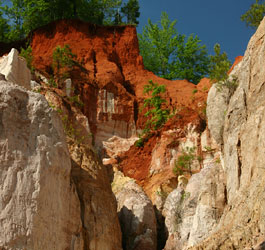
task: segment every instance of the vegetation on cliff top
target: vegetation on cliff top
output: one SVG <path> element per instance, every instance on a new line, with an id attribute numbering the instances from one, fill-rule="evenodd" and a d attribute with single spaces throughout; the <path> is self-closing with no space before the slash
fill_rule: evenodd
<path id="1" fill-rule="evenodd" d="M 175 26 L 177 22 L 176 20 L 170 21 L 166 12 L 162 12 L 161 19 L 157 24 L 153 24 L 149 18 L 148 23 L 144 28 L 142 34 L 138 34 L 139 40 L 140 53 L 143 57 L 145 67 L 159 76 L 168 79 L 185 79 L 196 84 L 206 75 L 208 74 L 209 58 L 206 46 L 201 44 L 201 40 L 195 35 L 191 35 L 187 37 L 185 35 L 179 34 Z"/>
<path id="2" fill-rule="evenodd" d="M 103 24 L 113 24 L 118 13 L 120 16 L 118 24 L 122 23 L 123 16 L 127 19 L 127 23 L 134 24 L 138 24 L 137 20 L 140 16 L 138 0 L 129 0 L 126 4 L 121 0 L 55 0 L 51 1 L 41 0 L 13 0 L 9 1 L 9 4 L 3 4 L 3 0 L 0 0 L 0 41 L 5 42 L 13 41 L 23 39 L 30 31 L 56 20 L 65 19 L 78 19 L 89 22 L 102 25 Z"/>
<path id="3" fill-rule="evenodd" d="M 265 14 L 265 1 L 263 0 L 256 0 L 256 2 L 252 4 L 250 8 L 246 13 L 241 16 L 241 20 L 246 23 L 246 25 L 251 27 L 255 29 L 258 27 Z"/>
<path id="4" fill-rule="evenodd" d="M 168 15 L 162 11 L 161 20 L 157 23 L 152 23 L 150 19 L 144 28 L 142 34 L 138 34 L 140 51 L 146 68 L 161 77 L 168 79 L 185 79 L 196 84 L 204 77 L 209 77 L 218 81 L 217 73 L 220 78 L 224 78 L 231 64 L 228 60 L 226 54 L 226 59 L 222 58 L 222 62 L 218 64 L 214 61 L 217 58 L 208 54 L 206 47 L 196 35 L 192 34 L 188 36 L 178 33 L 176 26 L 177 21 L 170 21 Z M 0 42 L 9 42 L 25 38 L 29 32 L 52 21 L 63 19 L 71 19 L 76 18 L 97 24 L 122 24 L 125 17 L 127 23 L 138 25 L 138 19 L 140 15 L 139 8 L 139 0 L 107 0 L 56 0 L 52 1 L 40 0 L 35 1 L 31 0 L 12 0 L 7 4 L 4 5 L 4 1 L 0 0 Z M 241 16 L 241 20 L 246 22 L 250 26 L 256 28 L 263 17 L 265 13 L 265 5 L 264 0 L 256 0 L 247 12 Z M 219 50 L 220 57 L 225 54 L 220 55 L 220 44 L 215 47 L 216 56 Z"/>

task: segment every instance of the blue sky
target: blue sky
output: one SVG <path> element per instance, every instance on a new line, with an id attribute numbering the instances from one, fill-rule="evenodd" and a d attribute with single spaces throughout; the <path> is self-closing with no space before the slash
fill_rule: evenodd
<path id="1" fill-rule="evenodd" d="M 139 0 L 141 15 L 139 19 L 139 25 L 137 29 L 140 34 L 143 28 L 147 23 L 149 17 L 153 23 L 160 20 L 161 12 L 166 11 L 172 21 L 176 19 L 178 20 L 176 27 L 179 33 L 189 35 L 193 33 L 197 35 L 207 47 L 209 53 L 213 54 L 213 48 L 215 43 L 219 43 L 221 45 L 221 49 L 227 53 L 229 58 L 233 63 L 235 57 L 244 54 L 249 40 L 255 31 L 251 28 L 247 27 L 240 19 L 240 16 L 248 10 L 251 4 L 255 2 L 255 0 L 177 0 Z"/>

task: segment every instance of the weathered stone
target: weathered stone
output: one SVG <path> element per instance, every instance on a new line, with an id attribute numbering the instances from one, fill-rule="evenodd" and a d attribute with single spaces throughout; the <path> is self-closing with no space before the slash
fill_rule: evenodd
<path id="1" fill-rule="evenodd" d="M 69 145 L 69 148 L 73 167 L 71 175 L 77 187 L 77 191 L 81 206 L 81 215 L 83 226 L 83 233 L 85 246 L 84 249 L 97 250 L 121 250 L 122 238 L 117 212 L 116 199 L 112 192 L 108 176 L 106 167 L 102 165 L 95 155 L 93 151 L 84 145 L 79 146 L 75 144 Z"/>
<path id="2" fill-rule="evenodd" d="M 46 97 L 52 107 L 59 112 L 63 120 L 64 129 L 67 136 L 67 141 L 72 163 L 72 167 L 71 176 L 76 186 L 77 192 L 81 206 L 81 215 L 83 228 L 82 232 L 84 240 L 84 249 L 97 250 L 117 250 L 121 249 L 121 232 L 117 212 L 117 207 L 115 197 L 112 192 L 109 178 L 107 168 L 101 164 L 95 153 L 91 144 L 91 139 L 89 126 L 87 118 L 74 106 L 66 105 L 66 102 L 61 95 L 51 91 L 46 91 L 45 97 Z"/>
<path id="3" fill-rule="evenodd" d="M 163 215 L 165 216 L 165 223 L 169 235 L 165 250 L 182 249 L 188 246 L 193 245 L 207 237 L 211 231 L 215 228 L 218 223 L 223 211 L 225 203 L 225 187 L 223 182 L 224 180 L 223 171 L 219 164 L 214 164 L 213 162 L 212 166 L 206 167 L 199 173 L 192 176 L 185 190 L 180 186 L 171 193 L 166 200 L 163 211 Z"/>
<path id="4" fill-rule="evenodd" d="M 135 182 L 135 181 L 127 177 L 123 177 L 121 173 L 117 172 L 115 175 L 113 185 L 115 187 L 114 190 L 118 205 L 118 213 L 122 231 L 123 237 L 123 249 L 128 250 L 152 250 L 156 249 L 157 243 L 157 238 L 156 219 L 154 209 L 152 203 L 143 191 Z"/>
<path id="5" fill-rule="evenodd" d="M 115 158 L 120 155 L 120 154 L 129 150 L 131 146 L 135 143 L 135 141 L 139 139 L 139 138 L 135 136 L 127 139 L 126 138 L 122 138 L 117 136 L 113 136 L 106 141 L 103 141 L 103 147 L 107 156 L 111 158 Z"/>
<path id="6" fill-rule="evenodd" d="M 27 92 L 22 88 L 5 81 L 0 81 L 0 196 L 0 248 L 9 249 L 25 249 L 29 250 L 42 249 L 83 249 L 82 225 L 80 217 L 80 205 L 76 191 L 70 180 L 71 163 L 60 118 L 50 107 L 42 95 L 31 92 Z"/>
<path id="7" fill-rule="evenodd" d="M 218 144 L 222 144 L 223 140 L 222 135 L 223 137 L 223 132 L 225 116 L 226 115 L 229 99 L 229 89 L 225 88 L 221 91 L 216 87 L 215 83 L 211 88 L 208 94 L 207 103 L 207 107 L 206 111 L 208 120 L 208 127 L 211 133 L 211 135 L 215 140 Z"/>
<path id="8" fill-rule="evenodd" d="M 30 82 L 31 88 L 31 90 L 39 89 L 41 86 L 40 84 L 35 81 L 31 80 Z"/>
<path id="9" fill-rule="evenodd" d="M 223 214 L 214 234 L 210 235 L 205 241 L 192 249 L 216 249 L 216 245 L 220 249 L 254 249 L 263 246 L 259 241 L 264 241 L 265 227 L 265 198 L 264 194 L 265 178 L 264 167 L 265 143 L 265 84 L 265 73 L 264 69 L 265 61 L 265 17 L 256 32 L 251 39 L 244 57 L 239 66 L 237 74 L 239 85 L 229 103 L 227 114 L 225 120 L 223 138 L 224 143 L 223 150 L 225 171 L 227 178 L 227 187 L 228 205 Z"/>
<path id="10" fill-rule="evenodd" d="M 18 85 L 22 86 L 29 90 L 31 90 L 30 79 L 31 81 L 31 75 L 30 71 L 27 67 L 27 64 L 24 58 L 20 57 L 19 58 L 18 52 L 16 49 L 12 49 L 8 55 L 1 58 L 0 59 L 0 73 L 4 74 L 6 79 L 11 82 Z"/>

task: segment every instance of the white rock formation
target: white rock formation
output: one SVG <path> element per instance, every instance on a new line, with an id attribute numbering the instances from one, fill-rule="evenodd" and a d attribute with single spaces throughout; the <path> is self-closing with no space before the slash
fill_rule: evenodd
<path id="1" fill-rule="evenodd" d="M 220 249 L 264 249 L 265 221 L 265 195 L 264 191 L 265 181 L 264 159 L 265 153 L 265 76 L 265 17 L 256 32 L 251 39 L 249 43 L 243 59 L 238 67 L 236 75 L 238 78 L 239 85 L 229 102 L 223 126 L 223 153 L 225 173 L 227 177 L 227 196 L 228 204 L 214 233 L 192 249 L 216 249 L 216 245 Z"/>
<path id="2" fill-rule="evenodd" d="M 212 165 L 201 170 L 201 172 L 192 176 L 185 190 L 183 188 L 179 187 L 169 194 L 164 205 L 163 214 L 165 217 L 165 223 L 169 234 L 169 238 L 166 245 L 165 250 L 182 249 L 188 246 L 192 246 L 203 239 L 208 236 L 211 231 L 215 228 L 219 221 L 225 205 L 225 188 L 223 171 L 219 164 L 212 164 Z"/>
<path id="3" fill-rule="evenodd" d="M 61 122 L 56 112 L 51 109 L 43 96 L 39 94 L 27 91 L 9 82 L 0 81 L 0 181 L 0 248 L 12 250 L 19 249 L 35 250 L 44 249 L 83 249 L 82 226 L 80 215 L 80 206 L 76 191 L 70 180 L 71 163 Z"/>
<path id="4" fill-rule="evenodd" d="M 30 71 L 27 67 L 27 64 L 25 59 L 19 56 L 18 52 L 17 50 L 13 48 L 7 56 L 3 56 L 0 60 L 0 73 L 4 74 L 6 79 L 7 80 L 14 83 L 15 84 L 22 86 L 29 90 L 31 90 L 31 85 L 30 83 L 31 79 L 31 75 Z"/>
<path id="5" fill-rule="evenodd" d="M 118 206 L 118 214 L 120 222 L 123 235 L 123 248 L 127 250 L 152 250 L 156 249 L 157 241 L 157 236 L 156 219 L 154 210 L 153 205 L 140 186 L 138 186 L 132 179 L 123 176 L 120 172 L 116 172 L 114 177 L 113 188 L 117 200 Z"/>

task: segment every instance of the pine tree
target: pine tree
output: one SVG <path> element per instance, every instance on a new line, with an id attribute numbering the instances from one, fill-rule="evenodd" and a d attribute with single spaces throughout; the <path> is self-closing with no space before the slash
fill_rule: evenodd
<path id="1" fill-rule="evenodd" d="M 130 24 L 139 24 L 138 20 L 136 20 L 140 17 L 139 6 L 139 1 L 137 0 L 130 0 L 121 8 L 121 12 L 125 15 L 127 19 L 127 23 Z"/>
<path id="2" fill-rule="evenodd" d="M 81 19 L 81 20 L 97 24 L 112 24 L 117 8 L 121 7 L 122 0 L 10 0 L 10 5 L 6 5 L 1 7 L 4 3 L 0 0 L 0 7 L 7 19 L 5 21 L 0 12 L 0 26 L 1 30 L 0 39 L 4 40 L 2 33 L 6 33 L 7 38 L 12 41 L 21 39 L 26 37 L 29 32 L 39 27 L 47 24 L 55 20 L 77 18 Z M 8 22 L 11 28 L 9 29 Z"/>
<path id="3" fill-rule="evenodd" d="M 10 30 L 10 26 L 8 25 L 7 20 L 3 18 L 3 14 L 0 8 L 0 42 L 8 42 L 8 34 Z M 1 3 L 0 1 L 0 5 L 1 7 Z"/>
<path id="4" fill-rule="evenodd" d="M 256 2 L 255 3 L 251 5 L 250 9 L 244 14 L 241 16 L 241 20 L 247 23 L 246 24 L 246 25 L 256 29 L 259 25 L 265 14 L 265 3 L 263 0 L 256 0 Z M 263 3 L 261 2 L 263 1 Z"/>
<path id="5" fill-rule="evenodd" d="M 142 55 L 145 68 L 153 72 L 159 76 L 168 79 L 186 79 L 196 84 L 200 81 L 201 78 L 208 74 L 209 57 L 205 45 L 200 45 L 201 41 L 197 36 L 191 35 L 188 38 L 184 35 L 178 33 L 175 27 L 177 21 L 175 20 L 171 22 L 166 12 L 162 12 L 160 23 L 153 24 L 149 18 L 148 23 L 144 28 L 142 34 L 138 34 L 140 51 L 141 55 Z"/>

